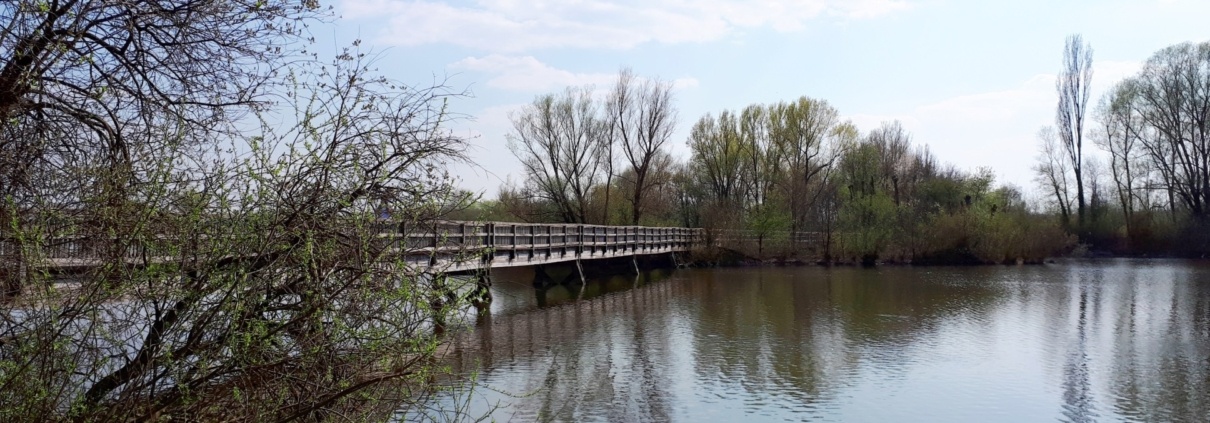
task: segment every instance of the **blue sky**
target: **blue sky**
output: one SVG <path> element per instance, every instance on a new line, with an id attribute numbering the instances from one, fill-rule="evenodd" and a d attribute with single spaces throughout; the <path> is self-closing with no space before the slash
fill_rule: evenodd
<path id="1" fill-rule="evenodd" d="M 1094 49 L 1094 103 L 1106 87 L 1135 72 L 1154 51 L 1179 42 L 1210 40 L 1210 0 L 1028 0 L 1006 1 L 946 0 L 742 0 L 535 1 L 338 0 L 334 25 L 316 29 L 315 36 L 339 46 L 357 38 L 380 55 L 376 66 L 390 78 L 421 85 L 448 76 L 451 86 L 470 89 L 474 96 L 452 101 L 452 110 L 474 118 L 456 123 L 454 130 L 471 137 L 475 148 L 469 153 L 478 166 L 455 168 L 463 186 L 493 196 L 504 179 L 522 180 L 519 164 L 506 147 L 509 112 L 531 101 L 537 95 L 586 84 L 608 86 L 621 67 L 631 67 L 638 75 L 675 81 L 679 121 L 672 143 L 673 155 L 688 157 L 685 138 L 690 126 L 703 114 L 807 96 L 826 100 L 866 132 L 886 120 L 898 119 L 914 134 L 914 142 L 928 145 L 941 160 L 967 170 L 990 165 L 1001 180 L 1035 192 L 1030 169 L 1037 155 L 1037 129 L 1054 121 L 1054 76 L 1059 70 L 1064 38 L 1079 32 Z"/>

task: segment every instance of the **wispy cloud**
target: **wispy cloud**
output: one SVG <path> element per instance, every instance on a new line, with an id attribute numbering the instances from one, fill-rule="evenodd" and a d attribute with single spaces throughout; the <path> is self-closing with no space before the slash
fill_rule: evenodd
<path id="1" fill-rule="evenodd" d="M 495 52 L 518 52 L 549 48 L 597 48 L 624 49 L 647 43 L 675 44 L 718 40 L 738 30 L 764 27 L 783 32 L 801 30 L 812 20 L 824 17 L 846 19 L 862 19 L 880 16 L 909 8 L 909 0 L 671 0 L 575 1 L 553 0 L 481 0 L 467 5 L 427 0 L 345 0 L 341 10 L 346 17 L 357 19 L 385 19 L 389 22 L 378 43 L 408 46 L 444 43 Z"/>
<path id="2" fill-rule="evenodd" d="M 450 65 L 451 69 L 479 72 L 492 75 L 485 83 L 491 87 L 505 90 L 526 92 L 547 91 L 568 86 L 576 86 L 592 84 L 603 85 L 617 77 L 613 74 L 603 73 L 577 73 L 552 67 L 531 56 L 509 56 L 494 54 L 482 57 L 468 57 Z"/>
<path id="3" fill-rule="evenodd" d="M 521 92 L 546 92 L 573 86 L 595 85 L 599 88 L 604 88 L 616 80 L 617 73 L 601 73 L 597 72 L 579 73 L 553 67 L 532 56 L 512 56 L 492 54 L 482 57 L 468 57 L 448 65 L 452 70 L 477 72 L 489 75 L 486 81 L 487 86 L 503 90 Z M 675 89 L 684 89 L 696 87 L 699 82 L 694 78 L 687 77 L 672 80 Z"/>

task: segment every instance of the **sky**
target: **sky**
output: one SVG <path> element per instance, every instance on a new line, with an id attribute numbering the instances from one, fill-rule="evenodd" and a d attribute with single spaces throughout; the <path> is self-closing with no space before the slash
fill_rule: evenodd
<path id="1" fill-rule="evenodd" d="M 469 138 L 473 164 L 452 168 L 462 186 L 493 199 L 504 180 L 523 181 L 519 160 L 506 147 L 510 113 L 541 95 L 591 83 L 601 89 L 611 84 L 620 69 L 628 67 L 640 76 L 674 82 L 678 122 L 670 145 L 673 155 L 684 160 L 690 155 L 686 142 L 689 127 L 705 114 L 806 97 L 825 100 L 865 132 L 896 119 L 912 132 L 914 144 L 926 144 L 939 160 L 969 171 L 991 166 L 999 182 L 1016 185 L 1028 193 L 1037 192 L 1031 168 L 1038 156 L 1037 130 L 1054 122 L 1055 84 L 1066 36 L 1080 33 L 1094 51 L 1093 103 L 1114 83 L 1137 72 L 1152 53 L 1176 43 L 1210 41 L 1210 0 L 751 0 L 531 0 L 442 1 L 438 0 L 336 0 L 337 20 L 314 31 L 319 42 L 340 46 L 361 39 L 361 48 L 377 54 L 376 68 L 388 77 L 416 86 L 441 81 L 471 95 L 450 100 L 449 110 L 466 117 L 451 123 L 452 130 Z"/>

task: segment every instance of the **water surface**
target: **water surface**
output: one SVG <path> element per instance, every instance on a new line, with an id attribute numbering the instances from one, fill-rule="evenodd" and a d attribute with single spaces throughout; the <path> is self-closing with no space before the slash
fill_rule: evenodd
<path id="1" fill-rule="evenodd" d="M 525 272 L 497 274 L 492 316 L 454 343 L 454 367 L 477 372 L 478 389 L 458 397 L 469 402 L 471 414 L 489 413 L 496 421 L 844 421 L 849 422 L 1210 421 L 1210 265 L 1172 260 L 1115 260 L 1004 267 L 950 268 L 881 267 L 876 269 L 803 267 L 681 270 L 590 281 L 586 286 L 535 292 Z"/>

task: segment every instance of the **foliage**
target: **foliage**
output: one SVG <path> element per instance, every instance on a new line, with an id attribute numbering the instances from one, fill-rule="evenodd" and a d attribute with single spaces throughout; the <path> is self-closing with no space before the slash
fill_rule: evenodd
<path id="1" fill-rule="evenodd" d="M 383 233 L 414 228 L 436 230 L 435 219 L 463 206 L 466 197 L 455 191 L 444 169 L 449 162 L 463 160 L 464 141 L 449 134 L 446 98 L 458 94 L 442 86 L 408 87 L 373 75 L 368 57 L 351 48 L 326 65 L 303 59 L 302 25 L 315 17 L 313 2 L 191 0 L 178 2 L 75 1 L 6 3 L 0 10 L 12 23 L 0 38 L 6 57 L 0 76 L 0 201 L 0 266 L 6 293 L 0 317 L 0 421 L 291 420 L 382 419 L 393 410 L 408 407 L 432 388 L 443 325 L 452 319 L 463 300 L 457 282 L 420 269 L 407 259 L 410 247 Z M 49 271 L 66 246 L 83 270 L 61 277 Z"/>

